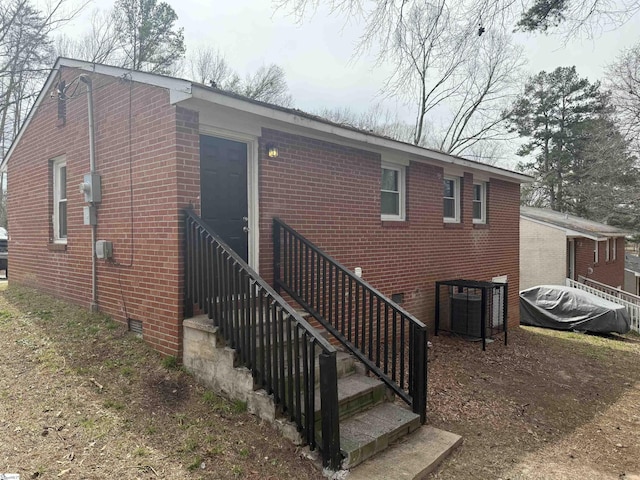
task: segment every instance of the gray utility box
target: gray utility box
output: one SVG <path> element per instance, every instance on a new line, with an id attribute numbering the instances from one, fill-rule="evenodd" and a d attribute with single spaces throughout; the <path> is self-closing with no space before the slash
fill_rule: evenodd
<path id="1" fill-rule="evenodd" d="M 85 202 L 92 203 L 97 203 L 101 202 L 101 178 L 99 174 L 95 173 L 84 174 L 84 180 L 81 186 L 81 190 L 83 191 L 84 195 Z"/>
<path id="2" fill-rule="evenodd" d="M 113 256 L 113 249 L 112 242 L 104 240 L 97 240 L 96 243 L 96 257 L 99 259 L 111 259 Z"/>

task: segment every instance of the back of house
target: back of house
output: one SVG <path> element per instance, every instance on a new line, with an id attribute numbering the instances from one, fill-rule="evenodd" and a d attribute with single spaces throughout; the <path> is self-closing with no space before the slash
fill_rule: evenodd
<path id="1" fill-rule="evenodd" d="M 510 171 L 389 139 L 297 111 L 259 102 L 184 80 L 68 59 L 58 59 L 28 119 L 6 157 L 9 183 L 8 209 L 11 238 L 12 283 L 31 286 L 69 301 L 97 309 L 141 332 L 145 340 L 164 354 L 180 355 L 182 347 L 182 322 L 185 316 L 185 209 L 194 213 L 270 285 L 274 280 L 274 218 L 280 219 L 313 244 L 429 326 L 434 325 L 435 281 L 461 278 L 485 281 L 506 276 L 509 286 L 509 325 L 518 325 L 519 255 L 519 185 L 529 177 Z"/>

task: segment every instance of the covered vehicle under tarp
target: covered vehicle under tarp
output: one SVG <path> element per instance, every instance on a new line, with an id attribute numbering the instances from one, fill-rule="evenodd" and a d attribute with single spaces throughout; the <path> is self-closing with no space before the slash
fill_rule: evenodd
<path id="1" fill-rule="evenodd" d="M 573 330 L 603 333 L 614 332 L 624 334 L 630 330 L 630 322 L 628 313 L 625 307 L 576 288 L 556 285 L 542 285 L 529 288 L 520 292 L 520 318 L 521 324 L 562 330 Z"/>

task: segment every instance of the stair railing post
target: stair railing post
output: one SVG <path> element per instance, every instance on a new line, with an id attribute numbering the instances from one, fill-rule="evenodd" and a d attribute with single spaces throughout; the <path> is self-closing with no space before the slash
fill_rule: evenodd
<path id="1" fill-rule="evenodd" d="M 280 233 L 280 227 L 278 224 L 276 219 L 274 217 L 272 225 L 272 232 L 274 249 L 273 252 L 273 272 L 274 276 L 273 283 L 275 289 L 277 293 L 280 293 L 280 288 L 279 284 L 280 278 L 280 260 L 281 256 Z"/>
<path id="2" fill-rule="evenodd" d="M 184 318 L 189 318 L 193 316 L 193 303 L 190 265 L 190 260 L 192 252 L 191 237 L 191 232 L 189 216 L 185 214 L 184 248 L 183 253 L 184 284 L 183 290 L 184 294 Z"/>
<path id="3" fill-rule="evenodd" d="M 339 469 L 341 463 L 339 421 L 337 377 L 337 368 L 336 351 L 329 353 L 321 353 L 319 357 L 320 377 L 321 410 L 322 422 L 322 444 L 323 466 L 335 471 Z"/>
<path id="4" fill-rule="evenodd" d="M 427 384 L 427 365 L 426 358 L 427 342 L 426 329 L 418 327 L 414 325 L 413 340 L 412 348 L 414 352 L 413 357 L 413 363 L 412 368 L 414 373 L 413 378 L 414 383 L 413 390 L 413 412 L 420 415 L 420 420 L 422 424 L 426 423 Z"/>

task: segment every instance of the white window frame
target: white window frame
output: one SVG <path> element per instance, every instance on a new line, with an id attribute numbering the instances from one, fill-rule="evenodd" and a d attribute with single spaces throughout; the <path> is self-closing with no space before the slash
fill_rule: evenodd
<path id="1" fill-rule="evenodd" d="M 381 211 L 381 220 L 386 221 L 405 221 L 406 215 L 406 199 L 406 176 L 405 167 L 400 165 L 382 162 L 381 166 L 380 177 L 382 180 L 382 170 L 392 170 L 398 172 L 398 187 L 399 203 L 398 207 L 399 211 L 398 214 L 383 214 Z M 380 192 L 383 192 L 381 184 L 380 188 Z"/>
<path id="2" fill-rule="evenodd" d="M 54 243 L 67 244 L 67 236 L 61 237 L 60 232 L 59 204 L 62 202 L 67 203 L 68 190 L 64 199 L 60 198 L 61 194 L 60 190 L 60 172 L 63 167 L 66 168 L 67 165 L 65 157 L 60 157 L 52 160 L 52 170 L 53 202 L 53 213 L 52 217 L 53 229 L 53 239 Z M 68 228 L 68 210 L 67 212 L 67 230 Z"/>
<path id="3" fill-rule="evenodd" d="M 445 176 L 443 180 L 443 221 L 446 223 L 460 223 L 460 186 L 461 182 L 459 177 L 449 176 Z M 448 217 L 444 216 L 444 181 L 448 180 L 453 181 L 454 183 L 454 199 L 455 217 Z"/>
<path id="4" fill-rule="evenodd" d="M 615 237 L 611 239 L 612 241 L 613 251 L 612 256 L 612 260 L 615 261 L 617 260 L 617 237 Z"/>
<path id="5" fill-rule="evenodd" d="M 486 193 L 487 189 L 487 182 L 473 182 L 473 194 L 472 205 L 476 204 L 475 195 L 475 187 L 478 186 L 480 187 L 480 193 L 481 213 L 481 217 L 477 218 L 473 217 L 473 224 L 486 224 L 486 201 L 487 197 Z M 474 210 L 472 207 L 472 216 Z"/>
<path id="6" fill-rule="evenodd" d="M 611 258 L 610 245 L 611 240 L 610 238 L 606 240 L 606 252 L 605 254 L 606 260 L 604 261 L 609 262 Z"/>
<path id="7" fill-rule="evenodd" d="M 594 252 L 594 264 L 597 264 L 599 261 L 599 242 L 600 241 L 596 240 L 593 242 L 595 243 Z"/>

